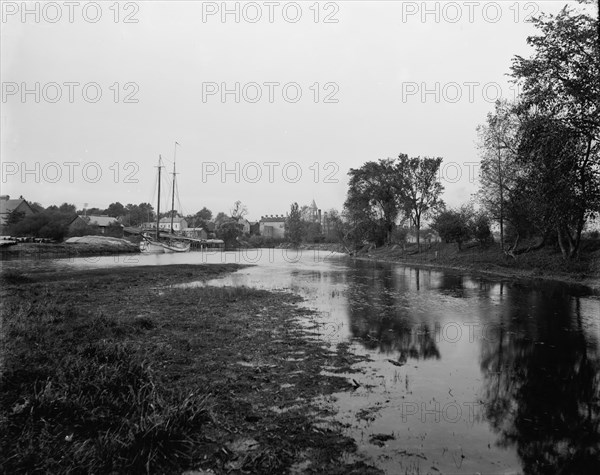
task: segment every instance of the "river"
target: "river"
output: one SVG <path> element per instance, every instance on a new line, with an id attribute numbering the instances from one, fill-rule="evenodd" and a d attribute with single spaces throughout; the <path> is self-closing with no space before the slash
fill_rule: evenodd
<path id="1" fill-rule="evenodd" d="M 345 376 L 353 380 L 357 390 L 326 397 L 320 402 L 334 409 L 347 434 L 356 439 L 360 452 L 389 474 L 458 473 L 510 474 L 515 473 L 599 473 L 600 441 L 600 299 L 579 289 L 556 283 L 528 283 L 461 274 L 453 271 L 425 270 L 393 264 L 359 260 L 328 252 L 263 249 L 240 252 L 215 252 L 3 262 L 2 268 L 51 269 L 124 266 L 230 262 L 255 265 L 207 284 L 211 285 L 242 285 L 271 290 L 289 290 L 304 296 L 306 306 L 318 310 L 319 336 L 333 345 L 347 341 L 354 353 L 370 357 Z"/>

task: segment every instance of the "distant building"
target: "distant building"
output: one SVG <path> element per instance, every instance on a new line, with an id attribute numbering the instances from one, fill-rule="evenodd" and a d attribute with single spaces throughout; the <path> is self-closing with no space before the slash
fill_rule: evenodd
<path id="1" fill-rule="evenodd" d="M 173 231 L 177 232 L 182 230 L 188 227 L 188 223 L 184 218 L 180 217 L 173 217 Z M 167 217 L 160 219 L 159 224 L 160 229 L 163 230 L 171 231 L 171 217 Z"/>
<path id="2" fill-rule="evenodd" d="M 198 239 L 207 239 L 208 235 L 205 229 L 199 227 L 197 228 L 186 228 L 182 230 L 183 235 L 184 235 L 191 238 Z"/>
<path id="3" fill-rule="evenodd" d="M 259 222 L 259 231 L 261 236 L 278 239 L 283 239 L 285 235 L 285 225 L 286 217 L 282 215 L 281 216 L 277 215 L 270 215 L 268 216 L 262 216 Z"/>
<path id="4" fill-rule="evenodd" d="M 99 234 L 106 234 L 117 235 L 122 233 L 123 226 L 116 218 L 104 215 L 98 216 L 90 215 L 86 216 L 76 215 L 69 224 L 68 227 L 70 233 L 74 232 L 77 230 L 88 226 L 96 228 Z M 121 228 L 120 232 L 115 228 Z M 109 227 L 111 231 L 109 234 Z"/>
<path id="5" fill-rule="evenodd" d="M 260 221 L 250 222 L 250 235 L 259 235 L 260 233 Z"/>
<path id="6" fill-rule="evenodd" d="M 322 218 L 321 211 L 317 206 L 315 201 L 314 198 L 311 204 L 308 208 L 308 216 L 304 217 L 305 220 L 313 223 L 317 223 L 322 224 Z"/>
<path id="7" fill-rule="evenodd" d="M 240 228 L 245 235 L 250 234 L 250 223 L 244 218 L 239 218 L 235 219 L 240 227 Z"/>
<path id="8" fill-rule="evenodd" d="M 3 225 L 7 224 L 8 217 L 11 212 L 21 212 L 26 216 L 34 213 L 33 209 L 30 206 L 27 202 L 22 196 L 18 199 L 10 199 L 10 195 L 2 195 L 0 198 L 0 224 Z"/>

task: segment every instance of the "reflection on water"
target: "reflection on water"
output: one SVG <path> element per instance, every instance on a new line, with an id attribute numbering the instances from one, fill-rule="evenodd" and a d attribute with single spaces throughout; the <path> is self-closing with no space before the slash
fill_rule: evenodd
<path id="1" fill-rule="evenodd" d="M 265 251 L 258 254 L 196 254 L 152 256 L 137 264 L 156 265 L 177 263 L 230 262 L 258 264 L 211 283 L 218 285 L 245 285 L 268 289 L 287 289 L 304 295 L 307 306 L 318 309 L 324 337 L 334 343 L 350 341 L 352 350 L 372 359 L 355 367 L 359 373 L 348 374 L 360 385 L 353 393 L 341 393 L 322 402 L 338 410 L 338 419 L 347 424 L 347 432 L 358 440 L 360 451 L 389 473 L 600 473 L 600 301 L 575 289 L 555 284 L 522 284 L 465 276 L 456 273 L 414 269 L 395 265 L 352 260 L 341 256 L 312 253 L 301 255 Z M 43 265 L 82 267 L 125 265 L 103 258 L 95 262 L 81 260 Z M 394 439 L 373 443 L 372 434 L 392 434 Z"/>

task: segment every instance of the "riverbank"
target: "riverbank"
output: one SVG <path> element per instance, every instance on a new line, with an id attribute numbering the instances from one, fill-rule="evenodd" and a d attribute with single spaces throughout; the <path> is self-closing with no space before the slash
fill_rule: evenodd
<path id="1" fill-rule="evenodd" d="M 185 470 L 213 470 L 205 473 L 381 473 L 350 455 L 357 449 L 354 441 L 333 428 L 328 412 L 313 402 L 313 398 L 352 388 L 345 378 L 330 375 L 346 370 L 356 360 L 342 344 L 332 351 L 318 338 L 319 326 L 307 327 L 312 313 L 295 305 L 301 299 L 293 294 L 240 288 L 195 287 L 181 288 L 175 285 L 223 276 L 241 267 L 233 264 L 131 267 L 61 272 L 3 273 L 0 344 L 0 464 L 8 473 L 81 471 L 87 473 L 181 473 Z"/>
<path id="2" fill-rule="evenodd" d="M 133 254 L 140 252 L 139 245 L 123 239 L 109 238 L 104 238 L 101 236 L 93 236 L 93 241 L 87 242 L 37 243 L 18 243 L 14 245 L 0 248 L 0 260 L 37 259 L 50 259 L 84 257 L 90 257 L 110 255 Z"/>
<path id="3" fill-rule="evenodd" d="M 399 245 L 387 246 L 357 253 L 354 258 L 387 262 L 393 262 L 415 267 L 445 269 L 518 280 L 533 281 L 537 280 L 561 282 L 571 285 L 588 287 L 594 294 L 600 294 L 600 242 L 589 241 L 582 244 L 581 258 L 566 263 L 556 250 L 546 248 L 517 256 L 516 258 L 506 257 L 497 246 L 485 247 L 474 245 L 459 251 L 456 244 L 437 243 L 428 248 L 425 244 L 421 253 L 417 252 L 416 245 L 409 245 L 404 248 Z"/>

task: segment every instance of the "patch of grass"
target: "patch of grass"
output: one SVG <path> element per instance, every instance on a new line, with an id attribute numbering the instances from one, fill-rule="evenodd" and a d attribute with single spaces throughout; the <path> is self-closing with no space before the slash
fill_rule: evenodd
<path id="1" fill-rule="evenodd" d="M 50 472 L 55 473 L 69 472 L 75 468 L 82 473 L 107 473 L 115 470 L 142 473 L 180 465 L 191 460 L 203 425 L 211 419 L 209 397 L 203 392 L 182 393 L 165 389 L 148 362 L 151 355 L 132 342 L 120 343 L 106 340 L 132 331 L 132 327 L 100 314 L 90 318 L 70 307 L 47 303 L 43 309 L 30 306 L 15 307 L 11 313 L 5 313 L 5 370 L 2 375 L 0 397 L 3 430 L 0 436 L 1 464 L 6 473 Z"/>

